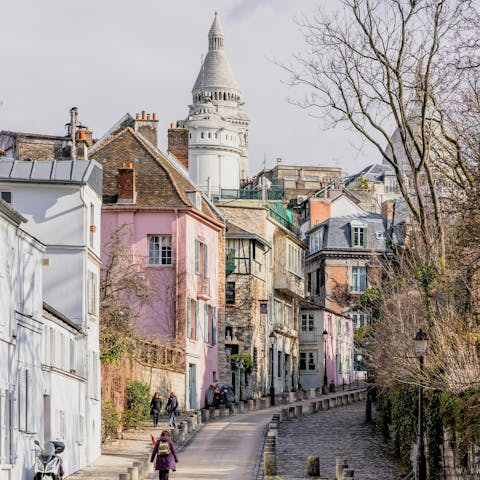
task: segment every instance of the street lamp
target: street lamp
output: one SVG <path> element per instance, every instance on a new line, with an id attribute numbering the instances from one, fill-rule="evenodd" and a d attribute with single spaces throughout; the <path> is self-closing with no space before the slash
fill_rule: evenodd
<path id="1" fill-rule="evenodd" d="M 274 346 L 277 340 L 277 339 L 276 335 L 274 331 L 272 331 L 269 336 L 269 338 L 271 346 L 271 372 L 270 393 L 270 400 L 271 406 L 275 406 L 275 398 L 274 377 Z"/>
<path id="2" fill-rule="evenodd" d="M 323 393 L 326 394 L 328 390 L 328 386 L 327 367 L 327 350 L 326 348 L 327 344 L 328 332 L 324 329 L 323 334 L 322 332 L 324 343 L 324 367 L 323 388 Z"/>
<path id="3" fill-rule="evenodd" d="M 426 480 L 426 462 L 424 440 L 423 415 L 423 393 L 422 380 L 420 377 L 418 396 L 418 441 L 417 464 L 418 475 L 417 480 Z M 419 360 L 420 372 L 422 375 L 424 367 L 424 356 L 427 350 L 428 338 L 426 333 L 420 328 L 416 334 L 414 341 L 416 354 Z"/>

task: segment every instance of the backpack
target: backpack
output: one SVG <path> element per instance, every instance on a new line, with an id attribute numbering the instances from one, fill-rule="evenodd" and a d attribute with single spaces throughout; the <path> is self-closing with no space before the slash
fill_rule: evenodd
<path id="1" fill-rule="evenodd" d="M 168 442 L 166 441 L 160 441 L 159 444 L 157 452 L 158 456 L 166 456 L 170 455 L 170 447 Z"/>

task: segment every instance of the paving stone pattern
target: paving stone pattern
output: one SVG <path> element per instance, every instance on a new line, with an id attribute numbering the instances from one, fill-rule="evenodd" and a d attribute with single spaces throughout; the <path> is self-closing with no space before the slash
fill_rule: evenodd
<path id="1" fill-rule="evenodd" d="M 320 456 L 320 476 L 335 480 L 335 458 L 340 457 L 347 460 L 349 467 L 355 471 L 354 480 L 396 480 L 402 478 L 392 459 L 388 456 L 382 443 L 381 437 L 375 433 L 373 426 L 365 424 L 364 420 L 365 412 L 365 402 L 358 402 L 348 406 L 340 407 L 281 423 L 277 443 L 277 456 L 278 474 L 285 480 L 305 480 L 306 476 L 306 459 L 309 455 Z"/>

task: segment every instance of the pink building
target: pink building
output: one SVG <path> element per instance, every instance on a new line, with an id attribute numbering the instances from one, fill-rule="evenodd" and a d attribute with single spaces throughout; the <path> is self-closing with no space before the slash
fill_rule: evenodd
<path id="1" fill-rule="evenodd" d="M 123 241 L 136 261 L 145 268 L 152 298 L 147 304 L 135 306 L 138 310 L 138 326 L 144 335 L 155 338 L 163 343 L 180 347 L 185 353 L 185 390 L 176 392 L 185 409 L 196 409 L 205 406 L 205 395 L 209 385 L 217 379 L 218 365 L 218 321 L 224 310 L 224 283 L 220 279 L 224 273 L 224 224 L 222 218 L 202 196 L 198 188 L 189 181 L 185 169 L 172 157 L 161 152 L 156 145 L 157 121 L 155 117 L 135 118 L 127 115 L 91 148 L 90 155 L 101 163 L 104 169 L 104 201 L 102 209 L 102 237 L 105 245 L 120 228 Z M 152 384 L 153 391 L 161 387 Z"/>

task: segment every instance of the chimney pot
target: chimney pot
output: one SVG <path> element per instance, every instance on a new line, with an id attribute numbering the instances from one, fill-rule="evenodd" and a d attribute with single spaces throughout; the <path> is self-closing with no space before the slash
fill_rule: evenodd
<path id="1" fill-rule="evenodd" d="M 124 162 L 122 162 L 122 168 L 125 168 L 126 167 L 126 163 Z"/>
<path id="2" fill-rule="evenodd" d="M 157 114 L 155 113 L 152 114 L 152 119 L 155 120 L 157 120 Z"/>
<path id="3" fill-rule="evenodd" d="M 170 123 L 170 129 L 173 129 L 174 128 L 174 124 L 172 123 Z"/>
<path id="4" fill-rule="evenodd" d="M 133 168 L 133 165 L 131 161 L 128 165 L 128 168 L 131 169 Z"/>
<path id="5" fill-rule="evenodd" d="M 150 120 L 150 114 L 147 114 L 147 120 Z"/>
<path id="6" fill-rule="evenodd" d="M 138 112 L 136 115 L 136 120 L 139 120 L 140 119 L 140 115 Z"/>
<path id="7" fill-rule="evenodd" d="M 146 119 L 146 113 L 144 109 L 141 113 L 141 119 L 144 120 Z"/>

